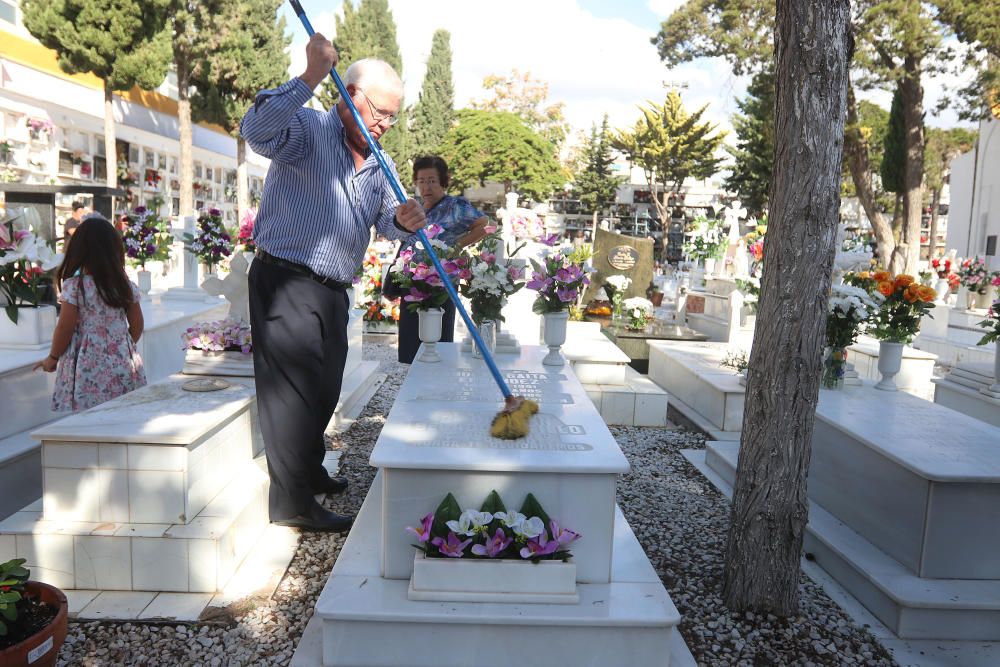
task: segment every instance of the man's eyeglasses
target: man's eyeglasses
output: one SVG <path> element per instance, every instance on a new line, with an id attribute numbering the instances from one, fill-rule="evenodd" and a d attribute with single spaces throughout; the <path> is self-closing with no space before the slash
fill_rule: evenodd
<path id="1" fill-rule="evenodd" d="M 364 96 L 369 107 L 374 121 L 378 124 L 386 120 L 390 126 L 394 125 L 398 120 L 398 116 L 393 113 L 379 109 L 373 104 L 363 89 L 358 88 L 357 90 Z"/>

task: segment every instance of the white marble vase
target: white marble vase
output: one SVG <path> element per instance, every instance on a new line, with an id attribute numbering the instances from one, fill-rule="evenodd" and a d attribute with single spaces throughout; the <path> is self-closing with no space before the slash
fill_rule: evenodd
<path id="1" fill-rule="evenodd" d="M 878 364 L 878 370 L 882 374 L 882 378 L 875 386 L 876 389 L 887 391 L 898 391 L 894 378 L 901 368 L 903 349 L 905 344 L 888 341 L 880 341 Z"/>
<path id="2" fill-rule="evenodd" d="M 148 301 L 150 297 L 151 285 L 151 272 L 144 269 L 137 270 L 137 278 L 139 290 L 142 296 L 142 301 Z"/>
<path id="3" fill-rule="evenodd" d="M 549 347 L 549 351 L 542 361 L 543 365 L 552 366 L 562 366 L 566 363 L 560 349 L 565 342 L 569 315 L 568 310 L 552 313 L 544 313 L 544 342 Z"/>
<path id="4" fill-rule="evenodd" d="M 976 292 L 974 304 L 975 309 L 986 310 L 990 308 L 992 304 L 993 290 L 993 286 L 988 286 L 985 292 Z"/>
<path id="5" fill-rule="evenodd" d="M 937 301 L 941 303 L 946 303 L 949 295 L 950 295 L 950 285 L 947 279 L 939 279 L 934 283 L 934 288 L 937 294 Z"/>
<path id="6" fill-rule="evenodd" d="M 444 311 L 440 307 L 418 311 L 418 337 L 424 344 L 419 359 L 420 361 L 432 363 L 440 361 L 440 357 L 436 349 L 436 343 L 440 340 L 442 331 L 442 322 Z"/>
<path id="7" fill-rule="evenodd" d="M 12 323 L 4 312 L 0 312 L 0 348 L 33 350 L 46 348 L 51 341 L 56 321 L 56 308 L 51 305 L 43 305 L 36 307 L 26 306 L 18 307 L 18 324 Z"/>

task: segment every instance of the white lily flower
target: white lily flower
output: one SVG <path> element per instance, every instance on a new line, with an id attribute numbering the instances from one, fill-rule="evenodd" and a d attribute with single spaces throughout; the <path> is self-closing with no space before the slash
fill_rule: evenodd
<path id="1" fill-rule="evenodd" d="M 457 535 L 472 536 L 483 531 L 485 527 L 493 520 L 493 514 L 486 512 L 482 512 L 472 509 L 466 509 L 460 516 L 458 521 L 452 520 L 445 523 L 449 529 Z"/>
<path id="2" fill-rule="evenodd" d="M 515 528 L 521 525 L 527 518 L 524 514 L 514 511 L 508 512 L 501 512 L 494 514 L 494 518 L 501 520 L 501 521 L 505 527 Z"/>
<path id="3" fill-rule="evenodd" d="M 542 533 L 545 529 L 542 519 L 538 517 L 532 517 L 521 522 L 518 526 L 512 527 L 513 531 L 518 535 L 529 539 L 536 537 Z"/>

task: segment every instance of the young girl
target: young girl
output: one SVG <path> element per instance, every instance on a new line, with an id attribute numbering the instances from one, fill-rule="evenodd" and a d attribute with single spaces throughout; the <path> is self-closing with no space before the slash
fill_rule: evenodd
<path id="1" fill-rule="evenodd" d="M 62 290 L 62 305 L 54 333 L 49 356 L 35 367 L 48 372 L 58 371 L 51 407 L 55 411 L 81 411 L 117 397 L 146 384 L 142 361 L 135 348 L 144 328 L 139 289 L 129 281 L 124 269 L 124 249 L 121 237 L 110 222 L 99 214 L 93 213 L 84 218 L 67 246 L 64 260 L 56 275 Z"/>

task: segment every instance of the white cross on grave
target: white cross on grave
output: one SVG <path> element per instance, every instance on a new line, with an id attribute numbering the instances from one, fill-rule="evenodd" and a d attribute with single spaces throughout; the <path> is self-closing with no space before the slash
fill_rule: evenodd
<path id="1" fill-rule="evenodd" d="M 230 261 L 230 272 L 224 280 L 212 275 L 202 282 L 201 287 L 208 293 L 214 296 L 222 296 L 230 303 L 229 314 L 230 318 L 249 322 L 248 287 L 248 273 L 249 263 L 242 252 L 236 252 Z"/>

